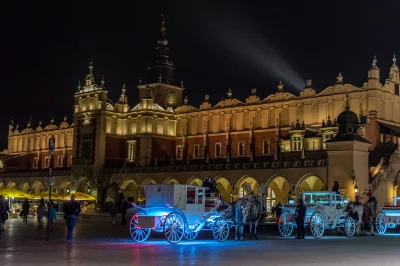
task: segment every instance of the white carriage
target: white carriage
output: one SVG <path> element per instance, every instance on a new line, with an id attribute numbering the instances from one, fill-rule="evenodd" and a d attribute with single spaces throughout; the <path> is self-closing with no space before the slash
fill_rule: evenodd
<path id="1" fill-rule="evenodd" d="M 345 204 L 347 204 L 347 200 L 345 200 L 337 193 L 324 191 L 322 192 L 302 192 L 302 198 L 306 208 L 306 212 L 304 226 L 309 226 L 312 234 L 315 238 L 319 238 L 323 236 L 325 229 L 331 229 L 344 228 L 347 236 L 353 236 L 356 230 L 357 224 L 351 216 L 349 216 L 345 210 Z M 297 227 L 295 219 L 295 212 L 297 204 L 285 204 L 282 208 L 282 213 L 278 221 L 278 227 L 282 236 L 287 237 L 291 235 L 295 227 Z"/>
<path id="2" fill-rule="evenodd" d="M 378 210 L 379 212 L 376 218 L 376 229 L 379 234 L 383 234 L 386 232 L 387 228 L 393 229 L 398 225 L 400 224 L 400 206 L 397 206 L 397 202 L 400 201 L 400 197 L 394 197 L 393 200 L 393 206 L 386 206 L 379 209 Z"/>
<path id="3" fill-rule="evenodd" d="M 204 187 L 181 185 L 176 184 L 170 185 L 163 185 L 144 185 L 144 191 L 146 198 L 146 207 L 135 207 L 134 214 L 130 223 L 130 233 L 132 238 L 137 242 L 142 242 L 148 239 L 151 231 L 159 232 L 163 232 L 167 241 L 173 244 L 178 243 L 184 238 L 188 240 L 192 240 L 196 238 L 200 230 L 208 230 L 212 231 L 214 239 L 221 242 L 228 238 L 230 229 L 234 222 L 223 219 L 216 209 L 217 203 L 219 201 L 217 193 L 211 193 L 211 196 L 206 198 L 206 188 Z"/>

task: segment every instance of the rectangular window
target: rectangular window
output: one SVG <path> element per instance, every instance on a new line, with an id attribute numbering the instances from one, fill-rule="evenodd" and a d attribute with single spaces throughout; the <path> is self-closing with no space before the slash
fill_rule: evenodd
<path id="1" fill-rule="evenodd" d="M 187 204 L 195 204 L 196 190 L 196 188 L 194 188 L 188 187 L 187 190 Z"/>
<path id="2" fill-rule="evenodd" d="M 243 142 L 239 142 L 238 145 L 238 155 L 240 156 L 244 156 L 244 144 Z"/>
<path id="3" fill-rule="evenodd" d="M 302 147 L 302 144 L 301 139 L 303 139 L 299 136 L 295 136 L 294 138 L 293 136 L 293 151 L 301 151 Z"/>
<path id="4" fill-rule="evenodd" d="M 334 136 L 334 134 L 332 133 L 327 133 L 325 136 L 325 141 L 332 139 Z"/>
<path id="5" fill-rule="evenodd" d="M 62 157 L 60 156 L 58 156 L 57 161 L 57 167 L 62 167 Z"/>
<path id="6" fill-rule="evenodd" d="M 395 84 L 395 95 L 400 95 L 399 86 L 399 84 Z"/>
<path id="7" fill-rule="evenodd" d="M 50 160 L 49 157 L 45 157 L 45 168 L 49 168 L 50 164 Z"/>
<path id="8" fill-rule="evenodd" d="M 37 163 L 37 157 L 36 157 L 34 158 L 33 159 L 33 167 L 31 168 L 38 168 Z"/>
<path id="9" fill-rule="evenodd" d="M 176 159 L 182 159 L 183 157 L 183 150 L 182 146 L 176 146 Z"/>
<path id="10" fill-rule="evenodd" d="M 215 146 L 215 157 L 221 157 L 221 143 L 216 143 Z"/>
<path id="11" fill-rule="evenodd" d="M 136 147 L 136 142 L 128 142 L 128 160 L 131 161 L 135 161 Z"/>
<path id="12" fill-rule="evenodd" d="M 199 157 L 200 152 L 200 148 L 199 144 L 195 144 L 194 147 L 193 154 L 193 158 L 199 158 L 200 156 Z"/>
<path id="13" fill-rule="evenodd" d="M 269 147 L 269 142 L 268 140 L 264 140 L 263 143 L 263 155 L 268 155 L 270 154 Z"/>
<path id="14" fill-rule="evenodd" d="M 82 139 L 82 157 L 85 158 L 92 158 L 92 134 L 83 134 Z"/>

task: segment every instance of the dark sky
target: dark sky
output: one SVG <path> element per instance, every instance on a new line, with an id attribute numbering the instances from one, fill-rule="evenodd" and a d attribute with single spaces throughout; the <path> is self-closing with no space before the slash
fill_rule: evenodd
<path id="1" fill-rule="evenodd" d="M 312 78 L 314 87 L 318 91 L 334 83 L 338 72 L 342 72 L 345 82 L 361 85 L 366 79 L 373 55 L 377 54 L 382 80 L 387 77 L 393 52 L 399 52 L 400 1 L 349 0 L 343 1 L 222 1 L 177 1 L 158 1 L 8 1 L 2 5 L 1 26 L 1 84 L 2 98 L 0 122 L 0 147 L 6 147 L 7 130 L 11 115 L 23 129 L 32 113 L 34 122 L 42 120 L 46 125 L 53 115 L 58 125 L 64 115 L 68 115 L 71 121 L 73 112 L 73 96 L 78 80 L 84 80 L 90 58 L 93 58 L 96 82 L 100 82 L 101 76 L 105 75 L 110 99 L 116 101 L 123 83 L 127 84 L 130 105 L 137 103 L 136 86 L 139 77 L 147 78 L 147 68 L 153 58 L 156 42 L 160 36 L 160 12 L 165 14 L 167 25 L 167 35 L 177 69 L 177 84 L 183 77 L 190 104 L 198 107 L 205 93 L 209 93 L 214 103 L 225 97 L 228 88 L 232 88 L 234 96 L 244 101 L 251 88 L 258 88 L 258 95 L 263 96 L 273 93 L 280 78 L 286 85 L 285 90 L 298 94 L 304 80 Z"/>

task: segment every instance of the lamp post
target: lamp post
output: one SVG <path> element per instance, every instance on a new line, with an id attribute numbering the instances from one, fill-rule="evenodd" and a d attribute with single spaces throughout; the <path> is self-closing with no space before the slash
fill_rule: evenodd
<path id="1" fill-rule="evenodd" d="M 358 193 L 358 187 L 357 182 L 354 187 L 355 194 L 356 193 Z"/>
<path id="2" fill-rule="evenodd" d="M 89 187 L 88 187 L 87 192 L 90 196 L 91 190 L 91 188 Z"/>
<path id="3" fill-rule="evenodd" d="M 47 216 L 47 234 L 46 241 L 49 241 L 50 233 L 50 215 L 52 206 L 51 205 L 51 197 L 52 187 L 54 184 L 54 177 L 52 171 L 53 173 L 54 162 L 55 142 L 55 140 L 54 135 L 49 139 L 48 146 L 48 150 L 50 157 L 50 162 L 48 179 L 49 189 L 49 198 Z"/>
<path id="4" fill-rule="evenodd" d="M 66 191 L 68 195 L 69 193 L 70 195 L 70 188 L 68 187 Z"/>

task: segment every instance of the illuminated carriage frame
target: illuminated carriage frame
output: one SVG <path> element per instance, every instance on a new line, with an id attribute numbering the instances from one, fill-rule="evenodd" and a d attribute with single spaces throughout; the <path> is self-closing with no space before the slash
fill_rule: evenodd
<path id="1" fill-rule="evenodd" d="M 393 197 L 393 206 L 386 206 L 378 209 L 379 212 L 376 218 L 376 229 L 379 234 L 385 234 L 385 233 L 388 228 L 392 229 L 396 228 L 396 226 L 400 224 L 400 207 L 396 205 L 399 200 L 400 202 L 400 197 Z"/>
<path id="2" fill-rule="evenodd" d="M 204 187 L 175 184 L 152 184 L 144 186 L 144 192 L 146 196 L 146 207 L 137 207 L 130 223 L 130 234 L 134 241 L 139 242 L 143 242 L 147 240 L 151 231 L 158 232 L 163 232 L 167 241 L 173 244 L 179 243 L 184 238 L 188 240 L 194 240 L 197 236 L 200 230 L 208 230 L 212 231 L 214 239 L 220 242 L 224 241 L 229 237 L 230 228 L 234 226 L 234 221 L 223 219 L 217 211 L 217 205 L 219 201 L 218 193 L 210 193 L 210 197 L 206 197 L 206 188 Z"/>
<path id="3" fill-rule="evenodd" d="M 312 234 L 315 238 L 319 238 L 323 236 L 325 229 L 329 229 L 344 228 L 347 236 L 353 236 L 356 230 L 357 224 L 351 216 L 345 211 L 345 207 L 348 202 L 338 194 L 334 192 L 324 191 L 320 191 L 316 192 L 302 192 L 302 199 L 306 207 L 306 212 L 304 224 L 305 228 L 309 224 Z M 295 221 L 295 212 L 297 204 L 284 204 L 282 207 L 282 213 L 278 221 L 279 232 L 285 237 L 289 237 L 293 232 L 294 228 L 298 228 Z"/>

